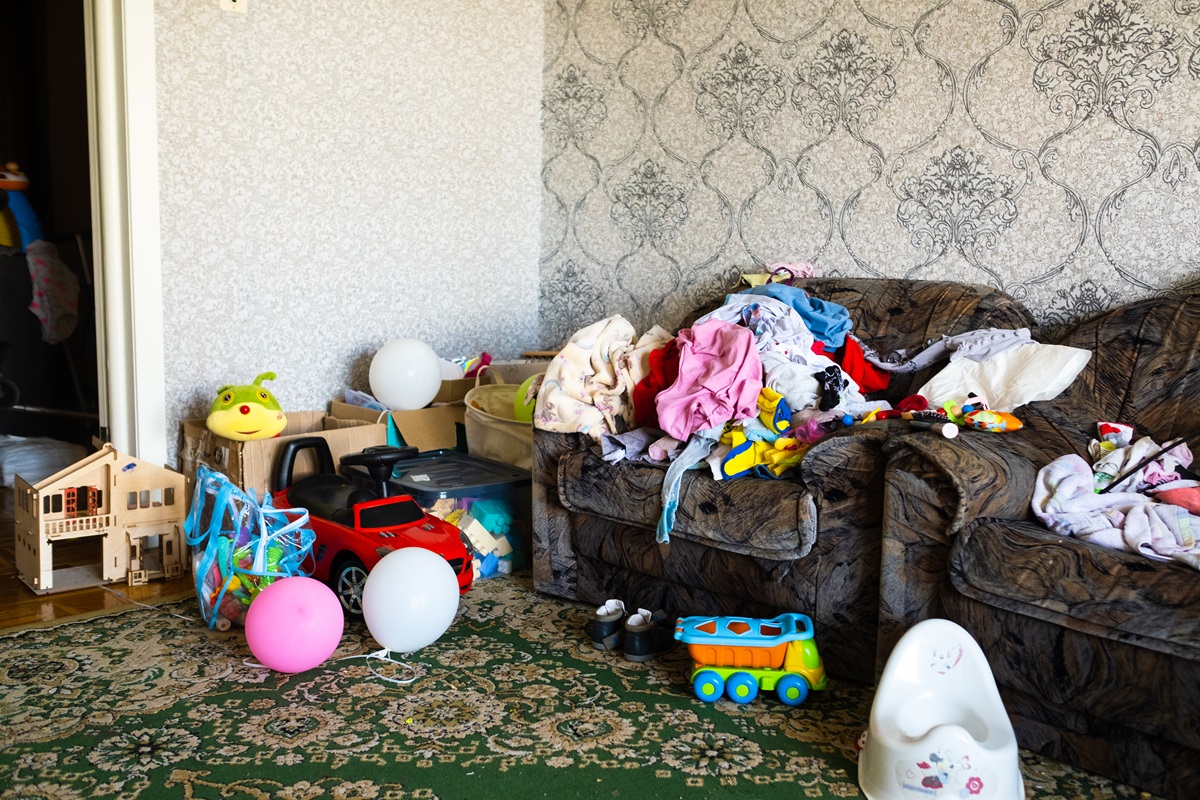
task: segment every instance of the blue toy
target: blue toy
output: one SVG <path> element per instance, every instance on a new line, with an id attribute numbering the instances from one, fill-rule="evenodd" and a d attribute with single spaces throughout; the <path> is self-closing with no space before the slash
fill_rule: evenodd
<path id="1" fill-rule="evenodd" d="M 29 185 L 29 180 L 18 168 L 16 163 L 8 162 L 0 170 L 0 189 L 7 194 L 7 208 L 0 212 L 0 245 L 17 248 L 24 252 L 31 243 L 45 238 L 40 220 L 24 194 Z"/>

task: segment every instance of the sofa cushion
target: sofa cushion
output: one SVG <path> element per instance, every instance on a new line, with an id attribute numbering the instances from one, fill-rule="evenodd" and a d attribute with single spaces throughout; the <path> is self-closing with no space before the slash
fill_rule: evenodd
<path id="1" fill-rule="evenodd" d="M 812 549 L 816 536 L 816 512 L 812 497 L 799 482 L 746 477 L 723 481 L 714 481 L 705 469 L 689 471 L 682 480 L 672 538 L 681 537 L 731 552 L 775 560 L 788 560 L 805 556 Z M 661 491 L 666 468 L 643 462 L 625 461 L 610 465 L 592 451 L 567 453 L 559 461 L 558 492 L 562 505 L 570 510 L 594 514 L 613 521 L 648 529 L 647 535 L 652 537 L 662 511 Z"/>
<path id="2" fill-rule="evenodd" d="M 962 594 L 992 606 L 1057 624 L 1083 633 L 1126 643 L 1195 661 L 1200 659 L 1200 583 L 1195 570 L 1181 564 L 1157 562 L 1142 555 L 1103 547 L 1053 533 L 1034 524 L 994 519 L 979 519 L 957 536 L 951 555 L 950 573 L 953 586 Z"/>

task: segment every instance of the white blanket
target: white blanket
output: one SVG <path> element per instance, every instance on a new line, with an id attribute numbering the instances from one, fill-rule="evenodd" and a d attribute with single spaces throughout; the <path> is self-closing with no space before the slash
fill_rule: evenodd
<path id="1" fill-rule="evenodd" d="M 1065 455 L 1050 463 L 1039 472 L 1032 499 L 1033 512 L 1046 526 L 1055 532 L 1103 546 L 1135 552 L 1156 560 L 1178 560 L 1200 569 L 1200 519 L 1179 506 L 1158 502 L 1142 494 L 1131 492 L 1095 493 L 1093 469 L 1078 455 Z"/>

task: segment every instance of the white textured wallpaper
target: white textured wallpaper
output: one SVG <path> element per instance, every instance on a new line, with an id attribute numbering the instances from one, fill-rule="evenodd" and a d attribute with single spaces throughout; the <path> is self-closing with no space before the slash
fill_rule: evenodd
<path id="1" fill-rule="evenodd" d="M 1049 331 L 1122 302 L 1150 295 L 1197 291 L 1200 273 L 1200 0 L 818 0 L 546 0 L 543 190 L 542 336 L 547 347 L 563 341 L 581 325 L 621 312 L 641 331 L 656 323 L 672 329 L 697 303 L 711 300 L 742 271 L 782 261 L 812 261 L 821 275 L 953 279 L 999 287 L 1022 300 Z"/>
<path id="2" fill-rule="evenodd" d="M 205 414 L 218 386 L 249 382 L 262 371 L 275 371 L 279 379 L 269 385 L 287 411 L 323 409 L 348 386 L 366 390 L 370 355 L 390 338 L 415 336 L 447 358 L 487 351 L 506 358 L 538 345 L 537 303 L 541 161 L 539 114 L 542 88 L 543 0 L 353 0 L 334 4 L 295 0 L 250 0 L 246 14 L 221 11 L 217 0 L 155 0 L 168 438 L 177 447 L 179 419 Z"/>

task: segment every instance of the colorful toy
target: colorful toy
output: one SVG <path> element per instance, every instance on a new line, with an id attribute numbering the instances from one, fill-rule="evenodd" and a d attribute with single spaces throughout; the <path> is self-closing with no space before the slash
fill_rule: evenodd
<path id="1" fill-rule="evenodd" d="M 236 441 L 246 441 L 273 437 L 278 435 L 286 428 L 287 421 L 279 403 L 270 391 L 262 386 L 263 380 L 275 380 L 276 376 L 274 372 L 266 372 L 257 376 L 253 384 L 237 386 L 231 385 L 221 386 L 212 404 L 206 422 L 206 427 L 218 435 Z"/>
<path id="2" fill-rule="evenodd" d="M 460 594 L 469 590 L 473 582 L 473 559 L 458 527 L 429 514 L 408 494 L 393 494 L 387 484 L 398 461 L 417 457 L 416 447 L 377 446 L 341 457 L 342 475 L 336 471 L 327 440 L 317 436 L 289 437 L 282 446 L 272 475 L 276 504 L 308 509 L 315 538 L 312 576 L 327 583 L 336 594 L 347 617 L 361 617 L 364 612 L 364 593 L 369 573 L 389 554 L 406 548 L 425 548 L 448 563 Z M 297 455 L 310 449 L 318 467 L 316 473 L 292 482 Z"/>
<path id="3" fill-rule="evenodd" d="M 791 426 L 791 411 L 784 395 L 769 387 L 764 386 L 760 393 L 757 403 L 759 410 L 758 418 L 768 430 L 778 435 L 784 435 Z"/>
<path id="4" fill-rule="evenodd" d="M 7 193 L 7 205 L 0 212 L 0 245 L 26 251 L 32 242 L 46 239 L 38 216 L 26 198 L 24 193 L 29 187 L 29 178 L 20 171 L 16 162 L 7 162 L 0 170 L 0 190 Z"/>
<path id="5" fill-rule="evenodd" d="M 252 492 L 243 491 L 222 474 L 202 465 L 197 470 L 192 503 L 184 524 L 187 544 L 193 546 L 193 566 L 196 590 L 202 616 L 211 629 L 228 630 L 234 623 L 245 624 L 251 603 L 280 578 L 307 574 L 301 567 L 311 555 L 314 536 L 305 509 L 274 508 L 270 497 L 264 497 L 261 507 Z"/>
<path id="6" fill-rule="evenodd" d="M 340 605 L 335 595 L 324 583 L 301 575 L 282 578 L 264 589 L 246 614 L 245 629 L 247 644 L 256 659 L 266 667 L 281 673 L 298 673 L 316 667 L 328 659 L 340 642 L 344 629 L 344 619 Z"/>
<path id="7" fill-rule="evenodd" d="M 963 423 L 976 429 L 994 432 L 1008 432 L 1019 430 L 1022 426 L 1021 421 L 1011 414 L 1006 412 L 982 409 L 968 412 L 963 415 Z"/>
<path id="8" fill-rule="evenodd" d="M 759 688 L 775 692 L 783 704 L 794 706 L 801 704 L 812 690 L 824 690 L 827 684 L 825 671 L 813 637 L 813 623 L 807 615 L 787 612 L 772 619 L 759 619 L 740 617 L 685 617 L 677 621 L 674 638 L 686 644 L 694 663 L 691 679 L 696 697 L 714 703 L 724 692 L 733 702 L 741 704 L 751 702 L 757 695 Z"/>

